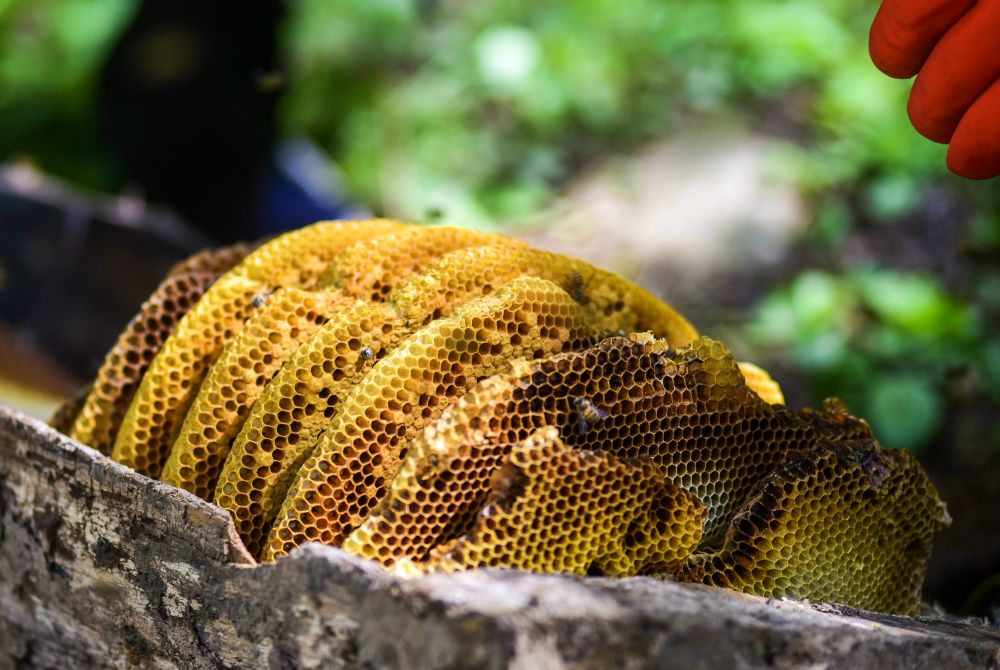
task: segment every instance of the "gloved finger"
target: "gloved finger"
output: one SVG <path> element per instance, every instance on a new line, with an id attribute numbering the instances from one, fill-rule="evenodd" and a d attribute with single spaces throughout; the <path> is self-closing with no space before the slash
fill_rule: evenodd
<path id="1" fill-rule="evenodd" d="M 881 71 L 890 76 L 900 78 L 910 78 L 917 73 L 940 38 L 975 4 L 976 0 L 884 0 L 872 25 L 869 40 L 869 49 L 872 60 Z"/>
<path id="2" fill-rule="evenodd" d="M 947 165 L 955 174 L 971 179 L 987 179 L 1000 175 L 1000 80 L 998 80 L 972 105 L 963 117 L 954 133 L 947 157 Z"/>
<path id="3" fill-rule="evenodd" d="M 944 143 L 949 141 L 964 113 L 1000 76 L 1000 50 L 996 41 L 1000 33 L 1000 0 L 980 0 L 939 41 L 922 67 L 911 92 L 908 107 L 910 118 L 915 128 L 928 139 Z"/>

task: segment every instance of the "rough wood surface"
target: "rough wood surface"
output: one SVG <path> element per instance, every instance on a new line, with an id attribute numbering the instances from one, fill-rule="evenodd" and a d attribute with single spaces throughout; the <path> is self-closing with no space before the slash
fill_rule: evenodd
<path id="1" fill-rule="evenodd" d="M 609 580 L 480 571 L 403 581 L 336 549 L 310 544 L 274 565 L 255 566 L 236 538 L 225 513 L 183 492 L 138 475 L 30 420 L 0 408 L 0 668 L 146 667 L 151 668 L 795 668 L 1000 668 L 1000 629 L 938 618 L 901 618 L 759 599 L 722 590 L 643 579 Z"/>

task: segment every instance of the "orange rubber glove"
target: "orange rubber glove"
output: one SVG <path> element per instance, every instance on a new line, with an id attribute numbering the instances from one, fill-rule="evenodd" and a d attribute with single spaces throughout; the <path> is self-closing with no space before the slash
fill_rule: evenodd
<path id="1" fill-rule="evenodd" d="M 1000 0 L 884 0 L 872 26 L 870 37 L 870 52 L 875 65 L 888 75 L 899 78 L 917 77 L 909 97 L 908 112 L 914 127 L 924 136 L 941 143 L 950 143 L 947 160 L 948 167 L 958 175 L 974 179 L 985 179 L 1000 175 Z"/>

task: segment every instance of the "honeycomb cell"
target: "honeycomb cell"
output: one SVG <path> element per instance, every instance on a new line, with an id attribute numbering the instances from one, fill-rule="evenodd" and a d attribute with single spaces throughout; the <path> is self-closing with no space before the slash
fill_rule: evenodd
<path id="1" fill-rule="evenodd" d="M 214 496 L 215 503 L 230 512 L 241 535 L 260 543 L 266 518 L 268 524 L 275 515 L 295 474 L 316 443 L 321 432 L 331 421 L 341 401 L 375 364 L 412 332 L 389 305 L 359 301 L 329 321 L 310 339 L 303 343 L 277 374 L 253 407 L 226 460 Z"/>
<path id="2" fill-rule="evenodd" d="M 490 492 L 468 535 L 434 549 L 428 562 L 418 566 L 433 571 L 451 571 L 479 567 L 502 567 L 533 571 L 626 577 L 672 570 L 695 549 L 701 537 L 706 507 L 694 496 L 667 483 L 661 470 L 648 460 L 627 462 L 602 453 L 572 449 L 561 441 L 558 430 L 550 426 L 535 432 L 530 438 L 516 444 L 492 478 Z"/>
<path id="3" fill-rule="evenodd" d="M 102 363 L 91 388 L 67 434 L 71 437 L 106 454 L 110 453 L 120 425 L 142 377 L 178 321 L 220 275 L 238 263 L 249 251 L 250 246 L 242 244 L 198 253 L 174 266 L 122 332 Z"/>
<path id="4" fill-rule="evenodd" d="M 578 349 L 601 334 L 580 304 L 552 282 L 527 276 L 512 281 L 492 295 L 467 303 L 448 318 L 437 320 L 415 333 L 384 359 L 354 388 L 296 476 L 281 509 L 265 557 L 271 559 L 306 540 L 317 539 L 336 545 L 362 522 L 386 490 L 410 441 L 478 380 L 506 369 L 512 359 L 522 357 L 540 358 L 565 350 Z M 252 550 L 260 545 L 255 532 L 245 539 Z"/>
<path id="5" fill-rule="evenodd" d="M 913 615 L 920 605 L 920 590 L 934 534 L 948 525 L 950 518 L 926 474 L 910 453 L 884 449 L 870 440 L 820 444 L 794 455 L 772 475 L 762 480 L 736 513 L 726 533 L 724 545 L 716 552 L 694 554 L 676 572 L 677 579 L 727 587 L 763 596 L 837 602 L 858 608 Z"/>
<path id="6" fill-rule="evenodd" d="M 463 250 L 449 254 L 395 291 L 390 299 L 403 314 L 443 316 L 445 308 L 492 292 L 509 281 L 521 276 L 531 276 L 549 280 L 565 290 L 598 322 L 610 332 L 650 331 L 677 347 L 691 342 L 698 333 L 680 314 L 645 290 L 610 272 L 596 268 L 584 261 L 526 247 L 504 247 L 490 246 Z"/>
<path id="7" fill-rule="evenodd" d="M 229 452 L 230 444 L 242 426 L 247 414 L 275 373 L 300 344 L 318 331 L 325 322 L 354 301 L 339 290 L 323 291 L 283 288 L 258 301 L 260 305 L 233 339 L 225 345 L 217 361 L 212 365 L 187 414 L 161 473 L 161 480 L 210 500 L 222 465 Z"/>
<path id="8" fill-rule="evenodd" d="M 513 446 L 544 426 L 555 426 L 568 446 L 623 458 L 649 458 L 663 470 L 669 482 L 698 496 L 708 506 L 702 546 L 716 545 L 735 506 L 744 499 L 752 486 L 780 464 L 790 449 L 804 448 L 824 436 L 840 437 L 841 431 L 832 421 L 827 432 L 780 406 L 769 405 L 748 387 L 731 355 L 721 343 L 704 337 L 677 351 L 643 333 L 629 339 L 612 337 L 585 351 L 560 354 L 544 360 L 515 364 L 510 371 L 485 380 L 457 402 L 415 440 L 380 506 L 343 545 L 348 551 L 389 564 L 403 558 L 424 562 L 432 548 L 468 532 L 489 490 L 490 479 Z"/>
<path id="9" fill-rule="evenodd" d="M 446 226 L 415 226 L 367 241 L 360 242 L 347 249 L 327 268 L 316 284 L 317 288 L 336 287 L 355 297 L 378 302 L 385 300 L 400 279 L 418 271 L 439 257 L 457 250 L 486 245 L 495 245 L 499 247 L 526 247 L 524 242 L 493 233 Z"/>
<path id="10" fill-rule="evenodd" d="M 393 221 L 372 220 L 347 222 L 322 222 L 285 234 L 261 246 L 216 281 L 200 300 L 182 317 L 147 370 L 127 411 L 112 450 L 112 458 L 141 473 L 154 477 L 158 476 L 186 412 L 211 363 L 216 359 L 225 343 L 232 339 L 255 308 L 255 298 L 283 287 L 310 288 L 336 255 L 355 242 L 399 229 L 404 225 Z"/>
<path id="11" fill-rule="evenodd" d="M 746 361 L 738 363 L 739 368 L 748 386 L 768 404 L 777 405 L 785 405 L 784 396 L 779 384 L 765 370 L 754 364 Z"/>

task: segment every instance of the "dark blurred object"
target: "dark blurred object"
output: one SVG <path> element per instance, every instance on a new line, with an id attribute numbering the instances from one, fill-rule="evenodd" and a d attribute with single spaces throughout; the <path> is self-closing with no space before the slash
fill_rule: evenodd
<path id="1" fill-rule="evenodd" d="M 275 108 L 285 84 L 276 34 L 285 10 L 282 0 L 200 2 L 191 0 L 146 0 L 116 45 L 104 69 L 101 90 L 103 120 L 111 149 L 118 161 L 123 184 L 140 187 L 148 200 L 170 206 L 187 220 L 222 243 L 260 237 L 326 218 L 339 218 L 346 213 L 334 197 L 314 192 L 290 174 L 283 156 L 275 153 L 276 137 Z"/>
<path id="2" fill-rule="evenodd" d="M 66 371 L 47 354 L 31 344 L 31 338 L 19 334 L 0 321 L 0 401 L 8 405 L 11 385 L 21 389 L 26 389 L 56 398 L 64 398 L 72 395 L 80 389 L 80 378 Z"/>
<path id="3" fill-rule="evenodd" d="M 167 203 L 193 224 L 222 242 L 245 238 L 244 226 L 253 213 L 275 137 L 276 85 L 261 85 L 275 74 L 278 65 L 276 28 L 284 12 L 281 0 L 203 2 L 192 0 L 146 0 L 118 42 L 106 64 L 101 85 L 103 115 L 110 144 L 121 165 L 123 180 L 140 185 L 149 201 Z"/>
<path id="4" fill-rule="evenodd" d="M 211 245 L 211 241 L 164 212 L 146 208 L 143 202 L 125 198 L 87 198 L 25 166 L 0 167 L 0 321 L 8 323 L 9 338 L 16 338 L 24 347 L 44 351 L 73 378 L 89 379 L 116 336 L 173 263 L 199 249 Z"/>

